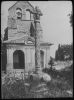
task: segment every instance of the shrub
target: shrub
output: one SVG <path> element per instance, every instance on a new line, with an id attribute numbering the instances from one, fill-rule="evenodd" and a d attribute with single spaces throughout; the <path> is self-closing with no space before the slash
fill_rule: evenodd
<path id="1" fill-rule="evenodd" d="M 2 86 L 2 98 L 4 99 L 9 98 L 7 99 L 14 98 L 24 98 L 27 92 L 27 88 L 25 87 L 24 82 L 23 80 L 18 80 L 14 78 L 15 79 L 6 78 L 5 84 L 3 85 Z M 11 81 L 10 82 L 10 80 L 11 80 Z"/>

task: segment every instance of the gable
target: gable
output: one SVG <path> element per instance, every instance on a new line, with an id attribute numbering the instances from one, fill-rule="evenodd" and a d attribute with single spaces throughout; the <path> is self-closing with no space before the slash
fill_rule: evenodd
<path id="1" fill-rule="evenodd" d="M 30 5 L 28 6 L 31 6 L 34 10 L 34 7 L 27 1 L 17 1 L 14 5 L 9 8 L 8 11 L 12 9 L 13 9 L 14 6 L 18 5 L 18 3 L 22 3 L 21 2 L 26 4 L 26 3 Z"/>
<path id="2" fill-rule="evenodd" d="M 14 17 L 15 17 L 16 13 L 16 9 L 19 8 L 23 9 L 22 10 L 23 15 L 26 9 L 30 9 L 33 13 L 34 11 L 34 7 L 27 1 L 17 1 L 15 4 L 8 9 L 9 15 L 9 16 Z"/>

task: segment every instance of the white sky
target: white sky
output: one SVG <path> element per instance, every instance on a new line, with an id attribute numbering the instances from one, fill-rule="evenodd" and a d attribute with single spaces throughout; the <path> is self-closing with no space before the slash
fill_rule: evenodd
<path id="1" fill-rule="evenodd" d="M 72 28 L 69 22 L 70 19 L 69 18 L 68 14 L 71 13 L 72 9 L 72 5 L 71 1 L 30 1 L 31 4 L 35 7 L 35 6 L 39 6 L 39 7 L 41 10 L 43 14 L 43 16 L 41 18 L 41 25 L 43 32 L 43 40 L 47 42 L 53 43 L 55 45 L 51 46 L 50 54 L 53 58 L 55 55 L 55 50 L 57 49 L 57 45 L 60 43 L 61 44 L 71 44 L 72 42 Z M 3 35 L 4 33 L 4 29 L 6 28 L 7 24 L 8 8 L 12 6 L 16 1 L 5 1 L 7 2 L 2 2 L 1 9 L 1 31 Z"/>

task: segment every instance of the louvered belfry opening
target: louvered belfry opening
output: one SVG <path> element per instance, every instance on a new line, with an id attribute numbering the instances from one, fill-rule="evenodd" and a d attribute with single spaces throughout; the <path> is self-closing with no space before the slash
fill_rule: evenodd
<path id="1" fill-rule="evenodd" d="M 25 60 L 23 51 L 19 50 L 16 50 L 13 54 L 13 63 L 14 69 L 24 69 L 25 67 Z"/>

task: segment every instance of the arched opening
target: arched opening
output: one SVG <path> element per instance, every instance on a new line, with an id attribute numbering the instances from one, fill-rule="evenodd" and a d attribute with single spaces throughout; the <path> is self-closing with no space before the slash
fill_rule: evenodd
<path id="1" fill-rule="evenodd" d="M 25 67 L 25 63 L 24 62 L 25 60 L 23 51 L 19 50 L 16 50 L 13 54 L 13 63 L 14 69 L 24 69 Z"/>
<path id="2" fill-rule="evenodd" d="M 22 17 L 22 9 L 20 8 L 18 8 L 16 9 L 17 19 L 21 19 Z"/>
<path id="3" fill-rule="evenodd" d="M 30 20 L 30 13 L 27 9 L 26 12 L 26 20 Z"/>
<path id="4" fill-rule="evenodd" d="M 43 69 L 44 65 L 44 51 L 40 50 L 40 54 L 41 62 L 41 66 Z"/>

